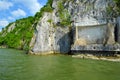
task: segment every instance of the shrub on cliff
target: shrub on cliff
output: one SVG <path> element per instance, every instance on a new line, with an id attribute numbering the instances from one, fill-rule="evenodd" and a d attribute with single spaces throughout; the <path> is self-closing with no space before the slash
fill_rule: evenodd
<path id="1" fill-rule="evenodd" d="M 116 4 L 116 11 L 119 16 L 120 16 L 120 0 L 114 0 L 114 1 Z"/>
<path id="2" fill-rule="evenodd" d="M 70 15 L 68 11 L 66 10 L 68 9 L 65 9 L 62 1 L 58 2 L 58 12 L 60 19 L 60 23 L 62 26 L 66 26 L 70 25 Z"/>

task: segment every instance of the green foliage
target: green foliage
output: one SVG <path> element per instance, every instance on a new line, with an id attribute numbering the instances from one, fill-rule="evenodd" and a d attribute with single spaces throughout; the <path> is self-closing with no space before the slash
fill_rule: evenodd
<path id="1" fill-rule="evenodd" d="M 58 4 L 58 12 L 61 13 L 62 13 L 63 10 L 64 12 L 64 6 L 62 1 L 59 1 Z"/>
<path id="2" fill-rule="evenodd" d="M 64 26 L 70 25 L 70 16 L 67 10 L 63 10 L 65 11 L 60 14 L 61 23 L 60 21 L 61 25 L 66 25 Z"/>
<path id="3" fill-rule="evenodd" d="M 20 43 L 19 35 L 15 35 L 12 33 L 8 33 L 10 34 L 7 34 L 4 40 L 4 45 L 7 45 L 8 47 L 15 48 L 21 48 L 19 47 Z"/>
<path id="4" fill-rule="evenodd" d="M 21 19 L 20 20 L 16 20 L 16 22 L 13 22 L 15 23 L 15 27 L 12 31 L 8 32 L 7 31 L 9 28 L 13 23 L 11 23 L 7 26 L 6 25 L 6 29 L 5 27 L 1 33 L 0 31 L 0 45 L 3 46 L 3 45 L 8 47 L 10 48 L 14 48 L 19 49 L 28 50 L 30 49 L 29 45 L 35 29 L 34 25 L 38 22 L 41 17 L 43 16 L 44 12 L 52 12 L 53 10 L 52 6 L 53 0 L 48 0 L 47 4 L 42 8 L 41 8 L 40 12 L 37 12 L 34 17 L 30 17 Z M 64 8 L 63 3 L 61 0 L 58 5 L 58 9 L 59 7 L 58 11 L 60 19 L 60 24 L 64 26 L 70 25 L 70 15 L 68 11 L 66 11 L 68 10 Z M 52 19 L 49 19 L 48 22 L 51 23 L 52 23 Z M 53 24 L 54 27 L 57 27 L 55 26 L 57 25 Z M 65 1 L 67 0 L 63 0 Z"/>
<path id="5" fill-rule="evenodd" d="M 46 22 L 52 23 L 52 19 L 50 19 Z"/>
<path id="6" fill-rule="evenodd" d="M 0 45 L 4 45 L 4 39 L 0 36 Z M 0 34 L 1 35 L 1 34 Z"/>
<path id="7" fill-rule="evenodd" d="M 52 6 L 53 0 L 48 0 L 47 5 L 49 4 L 52 8 Z"/>
<path id="8" fill-rule="evenodd" d="M 120 7 L 120 0 L 114 0 L 117 6 Z"/>
<path id="9" fill-rule="evenodd" d="M 41 17 L 43 16 L 44 12 L 52 12 L 53 10 L 52 6 L 53 0 L 48 0 L 47 4 L 39 10 L 41 11 L 39 13 L 38 11 L 35 15 L 35 19 L 37 22 L 40 18 Z"/>
<path id="10" fill-rule="evenodd" d="M 12 23 L 11 23 L 7 26 L 6 27 L 0 34 L 0 45 L 4 45 L 9 47 L 11 48 L 15 48 L 20 49 L 27 50 L 31 49 L 29 48 L 29 44 L 33 35 L 33 34 L 35 27 L 32 26 L 34 25 L 39 21 L 40 17 L 42 17 L 45 11 L 46 12 L 52 12 L 53 10 L 52 6 L 53 0 L 48 0 L 47 4 L 42 8 L 41 8 L 40 12 L 37 12 L 34 17 L 30 17 L 21 19 L 20 20 L 16 20 L 15 25 L 15 29 L 12 31 L 8 33 L 7 31 L 11 24 L 14 24 Z M 48 22 L 52 22 L 52 20 L 48 20 Z M 4 32 L 5 34 L 3 37 Z"/>
<path id="11" fill-rule="evenodd" d="M 110 16 L 108 17 L 113 16 L 112 14 L 113 12 L 113 8 L 110 6 L 108 6 L 107 9 L 107 16 Z"/>
<path id="12" fill-rule="evenodd" d="M 114 0 L 115 4 L 115 6 L 113 5 L 108 4 L 107 11 L 107 17 L 115 17 L 120 16 L 120 0 Z"/>
<path id="13" fill-rule="evenodd" d="M 72 1 L 73 2 L 75 0 L 62 0 L 64 4 L 66 1 Z"/>
<path id="14" fill-rule="evenodd" d="M 62 26 L 66 26 L 70 25 L 70 16 L 69 12 L 65 9 L 62 1 L 59 1 L 58 4 L 58 11 L 60 19 L 60 23 Z"/>
<path id="15" fill-rule="evenodd" d="M 114 0 L 114 1 L 116 4 L 116 11 L 119 16 L 120 16 L 120 0 Z"/>
<path id="16" fill-rule="evenodd" d="M 4 36 L 0 35 L 0 45 L 5 45 L 11 48 L 15 48 L 19 49 L 28 50 L 29 48 L 28 49 L 29 45 L 29 44 L 33 35 L 34 27 L 33 29 L 32 25 L 34 22 L 34 18 L 33 17 L 30 17 L 22 19 L 16 21 L 15 24 L 16 22 L 15 26 L 16 26 L 14 30 L 8 33 Z M 10 26 L 5 27 L 7 28 Z"/>
<path id="17" fill-rule="evenodd" d="M 51 4 L 48 4 L 44 6 L 41 11 L 46 12 L 52 12 L 53 10 L 51 6 L 49 5 Z"/>

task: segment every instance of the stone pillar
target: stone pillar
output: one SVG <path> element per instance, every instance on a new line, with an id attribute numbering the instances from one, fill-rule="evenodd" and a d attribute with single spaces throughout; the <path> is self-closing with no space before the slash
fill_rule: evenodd
<path id="1" fill-rule="evenodd" d="M 117 40 L 120 45 L 120 15 L 117 19 Z"/>
<path id="2" fill-rule="evenodd" d="M 107 44 L 114 44 L 115 42 L 115 35 L 114 37 L 115 34 L 114 33 L 115 25 L 111 23 L 108 23 L 107 36 Z"/>

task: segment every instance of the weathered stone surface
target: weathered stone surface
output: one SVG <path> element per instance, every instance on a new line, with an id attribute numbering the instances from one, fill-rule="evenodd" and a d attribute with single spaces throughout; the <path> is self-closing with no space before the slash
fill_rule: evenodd
<path id="1" fill-rule="evenodd" d="M 59 15 L 58 6 L 59 1 L 63 1 L 61 0 L 53 0 L 53 5 L 52 3 L 53 11 L 52 13 L 45 12 L 43 16 L 37 24 L 36 31 L 33 37 L 30 45 L 31 47 L 31 52 L 34 54 L 39 54 L 44 53 L 42 54 L 53 53 L 58 53 L 56 52 L 62 53 L 66 53 L 70 52 L 70 48 L 72 50 L 84 50 L 91 50 L 96 51 L 94 50 L 101 51 L 120 51 L 120 46 L 119 44 L 115 44 L 116 42 L 116 34 L 115 23 L 116 23 L 113 17 L 109 18 L 108 17 L 107 9 L 108 5 L 114 6 L 114 4 L 113 0 L 71 0 L 67 0 L 63 3 L 63 7 L 67 10 L 70 16 L 72 30 L 69 30 L 69 27 L 65 26 L 63 26 L 59 24 L 61 20 Z M 117 38 L 117 40 L 120 44 L 120 18 L 117 19 L 118 28 L 117 26 L 118 31 Z M 76 27 L 79 27 L 77 31 L 76 28 Z M 72 33 L 72 37 L 71 35 L 70 33 Z M 73 44 L 70 43 L 73 42 Z M 75 32 L 78 31 L 77 33 Z M 71 31 L 73 32 L 70 32 Z"/>
<path id="2" fill-rule="evenodd" d="M 86 1 L 77 0 L 76 2 L 74 1 L 73 5 L 72 3 L 73 11 L 73 15 L 74 25 L 77 26 L 81 26 L 92 25 L 103 24 L 107 23 L 106 19 L 105 19 L 107 14 L 106 13 L 106 8 L 110 2 L 111 1 L 99 0 L 84 0 Z"/>
<path id="3" fill-rule="evenodd" d="M 47 21 L 51 18 L 52 14 L 50 13 L 44 13 L 44 15 L 38 23 L 36 29 L 36 31 L 35 36 L 36 34 L 35 38 L 36 37 L 34 41 L 35 41 L 34 44 L 35 43 L 33 48 L 32 51 L 37 54 L 40 53 L 44 52 L 48 52 L 52 50 L 52 46 L 51 48 L 52 42 L 52 37 L 53 39 L 52 32 L 53 30 L 50 23 Z M 32 41 L 30 42 L 34 43 Z"/>
<path id="4" fill-rule="evenodd" d="M 41 22 L 40 20 L 37 26 L 37 29 L 34 37 L 37 37 L 32 39 L 34 40 L 32 40 L 31 42 L 31 46 L 32 44 L 34 45 L 30 47 L 34 47 L 32 49 L 32 53 L 35 54 L 41 54 L 56 53 L 67 53 L 69 52 L 71 48 L 69 47 L 71 47 L 70 40 L 69 27 L 59 27 L 59 26 L 55 28 L 54 28 L 52 23 L 48 22 L 49 19 L 52 19 L 52 21 L 55 20 L 55 16 L 54 18 L 55 15 L 51 13 L 45 13 L 41 20 Z M 35 40 L 33 39 L 37 39 Z"/>
<path id="5" fill-rule="evenodd" d="M 55 29 L 55 37 L 54 38 L 55 42 L 54 47 L 54 51 L 64 53 L 68 53 L 70 51 L 71 47 L 71 39 L 70 35 L 69 28 L 63 28 L 59 27 Z"/>
<path id="6" fill-rule="evenodd" d="M 84 25 L 84 28 L 79 28 L 78 26 L 78 40 L 79 40 L 83 39 L 86 43 L 86 45 L 89 44 L 104 44 L 104 41 L 107 35 L 105 34 L 107 34 L 106 29 L 107 31 L 107 25 L 100 25 L 102 26 L 96 25 L 98 26 L 94 26 L 86 27 Z"/>
<path id="7" fill-rule="evenodd" d="M 86 1 L 76 0 L 78 1 L 73 1 L 77 3 L 73 3 L 72 6 L 74 12 L 73 13 L 72 12 L 73 16 L 72 20 L 74 21 L 73 24 L 76 29 L 74 33 L 75 34 L 74 39 L 74 44 L 71 49 L 71 50 L 76 51 L 74 50 L 78 51 L 83 50 L 83 51 L 87 50 L 97 51 L 120 51 L 120 46 L 114 43 L 116 43 L 116 36 L 117 32 L 114 32 L 118 30 L 117 29 L 115 30 L 115 26 L 116 22 L 114 18 L 113 17 L 109 18 L 107 17 L 109 16 L 106 11 L 107 11 L 106 9 L 110 4 L 113 8 L 114 4 L 115 3 L 111 0 L 106 0 L 108 1 L 102 0 L 84 0 Z M 120 39 L 117 38 L 119 42 Z M 118 34 L 119 32 L 120 28 L 118 31 Z M 118 21 L 120 20 L 116 21 L 119 23 Z M 116 27 L 118 28 L 120 27 Z M 119 35 L 118 36 L 119 38 Z"/>
<path id="8" fill-rule="evenodd" d="M 84 46 L 79 45 L 73 46 L 71 49 L 71 51 L 75 52 L 78 51 L 120 51 L 120 44 L 112 45 L 108 45 L 104 46 L 103 44 L 93 44 Z"/>
<path id="9" fill-rule="evenodd" d="M 107 34 L 106 38 L 107 40 L 107 44 L 114 44 L 115 42 L 115 24 L 109 23 L 108 24 L 107 31 L 106 36 Z"/>
<path id="10" fill-rule="evenodd" d="M 8 28 L 7 32 L 11 32 L 16 26 L 15 27 L 15 23 L 12 23 Z"/>

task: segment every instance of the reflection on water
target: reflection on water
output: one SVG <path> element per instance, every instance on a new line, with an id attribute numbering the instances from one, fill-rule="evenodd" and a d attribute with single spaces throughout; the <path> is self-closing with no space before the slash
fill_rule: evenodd
<path id="1" fill-rule="evenodd" d="M 0 49 L 0 80 L 119 80 L 120 78 L 119 73 L 120 75 L 120 63 L 118 62 L 100 61 L 93 60 L 77 59 L 73 58 L 70 56 L 41 56 L 27 55 L 22 51 L 15 50 L 9 49 Z"/>

